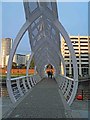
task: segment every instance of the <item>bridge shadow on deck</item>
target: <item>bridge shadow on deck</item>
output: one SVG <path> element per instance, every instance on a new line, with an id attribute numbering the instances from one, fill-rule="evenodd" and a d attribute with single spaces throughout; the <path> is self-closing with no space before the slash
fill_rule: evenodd
<path id="1" fill-rule="evenodd" d="M 45 79 L 44 79 L 40 82 L 34 87 L 33 87 L 31 92 L 21 101 L 18 105 L 11 113 L 8 117 L 9 118 L 66 118 L 65 113 L 65 109 L 62 101 L 60 97 L 60 95 L 58 91 L 58 86 L 55 80 L 53 79 L 47 78 Z"/>

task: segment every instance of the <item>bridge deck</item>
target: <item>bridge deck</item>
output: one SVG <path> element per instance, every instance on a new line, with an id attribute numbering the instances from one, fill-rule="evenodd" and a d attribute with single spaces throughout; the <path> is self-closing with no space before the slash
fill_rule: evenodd
<path id="1" fill-rule="evenodd" d="M 65 113 L 65 111 L 63 103 L 61 99 L 58 91 L 58 87 L 56 81 L 53 79 L 43 79 L 41 82 L 36 85 L 28 95 L 28 96 L 24 98 L 12 112 L 8 117 L 9 118 L 66 118 Z"/>

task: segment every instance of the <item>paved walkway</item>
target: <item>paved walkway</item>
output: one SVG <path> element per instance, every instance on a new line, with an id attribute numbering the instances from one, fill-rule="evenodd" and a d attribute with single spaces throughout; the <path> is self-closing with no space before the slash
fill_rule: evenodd
<path id="1" fill-rule="evenodd" d="M 9 118 L 66 118 L 65 113 L 65 111 L 64 106 L 59 94 L 58 90 L 58 86 L 55 80 L 53 79 L 44 79 L 34 87 L 27 97 L 22 100 L 19 104 L 12 112 L 8 117 Z"/>

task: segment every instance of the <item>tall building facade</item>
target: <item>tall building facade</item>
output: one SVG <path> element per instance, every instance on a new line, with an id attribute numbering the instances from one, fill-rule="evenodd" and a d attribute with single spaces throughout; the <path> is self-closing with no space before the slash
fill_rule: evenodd
<path id="1" fill-rule="evenodd" d="M 12 47 L 12 39 L 10 38 L 3 38 L 1 44 L 1 51 L 2 61 L 1 66 L 4 67 L 5 67 L 6 57 L 6 56 L 10 54 L 10 51 Z"/>
<path id="2" fill-rule="evenodd" d="M 70 36 L 70 38 L 74 48 L 77 60 L 78 70 L 78 75 L 83 76 L 89 76 L 90 74 L 90 37 L 86 36 Z M 67 74 L 73 74 L 73 69 L 71 57 L 66 43 L 64 39 L 65 38 L 62 38 L 61 43 L 61 51 L 63 56 L 65 60 L 67 72 Z"/>

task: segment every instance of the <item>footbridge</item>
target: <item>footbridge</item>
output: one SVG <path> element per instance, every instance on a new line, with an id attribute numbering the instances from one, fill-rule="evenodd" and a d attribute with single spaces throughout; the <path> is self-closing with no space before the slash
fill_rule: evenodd
<path id="1" fill-rule="evenodd" d="M 73 46 L 67 33 L 60 21 L 58 20 L 57 3 L 58 2 L 32 2 L 26 1 L 28 2 L 23 2 L 24 8 L 25 9 L 26 21 L 18 33 L 14 41 L 12 49 L 10 53 L 7 70 L 7 86 L 9 95 L 13 105 L 18 104 L 14 110 L 7 116 L 11 118 L 17 117 L 20 118 L 61 118 L 72 117 L 69 106 L 73 103 L 77 91 L 78 83 L 78 76 L 77 63 L 75 53 L 73 47 Z M 11 75 L 12 63 L 14 55 L 19 44 L 26 31 L 28 31 L 29 39 L 32 53 L 31 51 L 30 57 L 28 61 L 26 73 L 26 76 L 19 77 L 15 78 L 11 78 Z M 66 76 L 66 64 L 62 54 L 61 53 L 60 49 L 61 41 L 61 36 L 64 38 L 69 50 L 72 62 L 73 68 L 73 78 L 70 78 Z M 54 70 L 53 78 L 52 79 L 47 77 L 47 73 L 45 71 L 46 66 L 49 65 L 49 64 L 53 66 Z M 34 59 L 35 65 L 35 74 L 33 75 L 29 75 L 28 72 L 32 59 Z M 63 66 L 63 73 L 65 74 L 62 74 L 61 63 Z"/>

